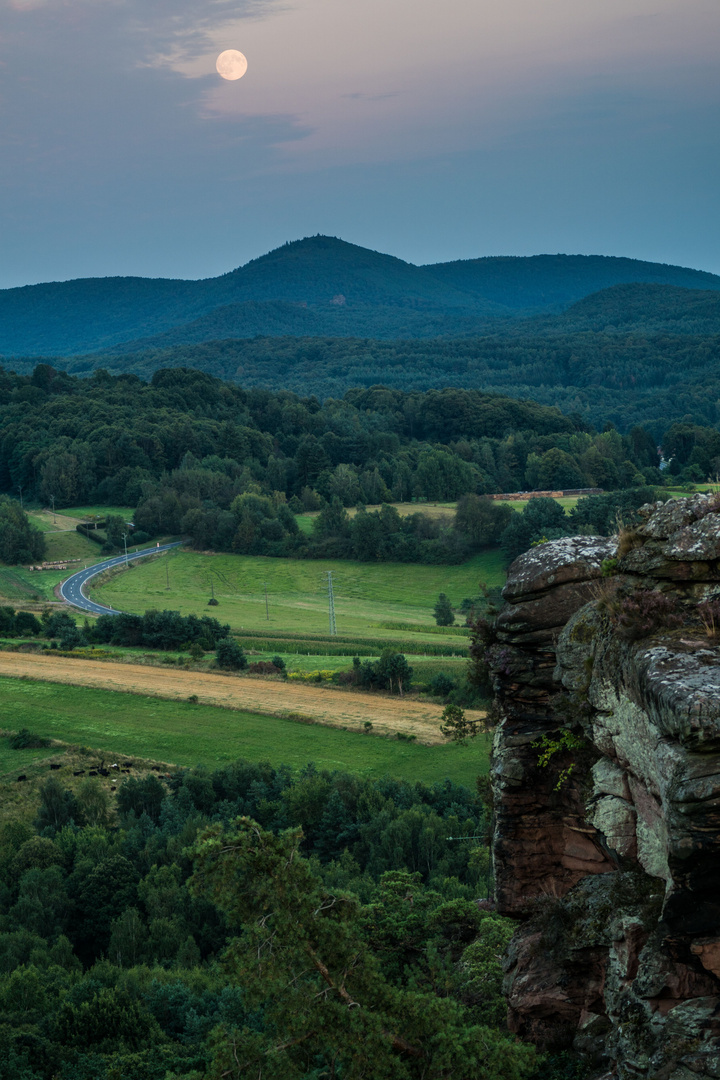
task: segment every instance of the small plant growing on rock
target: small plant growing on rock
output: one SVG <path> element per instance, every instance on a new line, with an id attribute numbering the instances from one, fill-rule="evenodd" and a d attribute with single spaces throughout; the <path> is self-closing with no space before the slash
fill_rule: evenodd
<path id="1" fill-rule="evenodd" d="M 471 632 L 470 638 L 467 677 L 471 685 L 475 687 L 486 697 L 490 697 L 492 693 L 492 676 L 488 662 L 489 658 L 488 651 L 496 640 L 493 623 L 481 616 L 467 622 Z"/>
<path id="2" fill-rule="evenodd" d="M 635 529 L 620 526 L 618 536 L 617 559 L 621 559 L 631 551 L 643 545 L 644 540 L 640 533 Z"/>
<path id="3" fill-rule="evenodd" d="M 538 766 L 545 769 L 550 763 L 555 755 L 562 752 L 577 752 L 584 748 L 586 744 L 583 738 L 566 729 L 558 734 L 545 734 L 532 745 L 538 750 Z M 573 760 L 566 766 L 560 770 L 553 791 L 559 791 L 566 784 L 577 765 L 577 761 Z"/>
<path id="4" fill-rule="evenodd" d="M 698 613 L 708 638 L 714 640 L 720 637 L 720 598 L 713 598 L 698 605 Z"/>
<path id="5" fill-rule="evenodd" d="M 681 626 L 684 620 L 683 614 L 678 610 L 678 601 L 656 590 L 640 588 L 636 588 L 631 594 L 622 598 L 619 603 L 619 631 L 622 637 L 630 642 L 645 637 L 659 629 L 672 629 Z"/>

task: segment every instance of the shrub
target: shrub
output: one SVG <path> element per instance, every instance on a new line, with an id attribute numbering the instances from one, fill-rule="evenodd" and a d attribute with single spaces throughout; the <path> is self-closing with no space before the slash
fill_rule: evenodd
<path id="1" fill-rule="evenodd" d="M 15 734 L 9 737 L 9 744 L 11 749 L 43 748 L 50 745 L 50 739 L 38 735 L 24 728 Z"/>
<path id="2" fill-rule="evenodd" d="M 74 624 L 71 628 L 67 628 L 63 633 L 60 642 L 60 647 L 62 650 L 71 651 L 75 648 L 87 644 L 85 636 Z"/>
<path id="3" fill-rule="evenodd" d="M 685 617 L 678 609 L 678 601 L 654 589 L 636 588 L 633 593 L 619 600 L 619 631 L 624 640 L 633 641 L 645 637 L 659 629 L 670 629 L 682 626 Z"/>
<path id="4" fill-rule="evenodd" d="M 709 638 L 714 639 L 720 635 L 720 598 L 713 598 L 698 605 L 698 611 L 706 633 Z"/>
<path id="5" fill-rule="evenodd" d="M 445 707 L 442 716 L 441 733 L 447 738 L 460 743 L 465 743 L 468 738 L 474 738 L 479 733 L 480 725 L 478 721 L 469 720 L 462 709 L 458 705 L 450 704 Z"/>
<path id="6" fill-rule="evenodd" d="M 216 655 L 217 665 L 223 669 L 232 670 L 243 670 L 249 665 L 245 654 L 243 650 L 232 637 L 226 637 L 219 640 L 216 647 Z"/>
<path id="7" fill-rule="evenodd" d="M 53 613 L 49 613 L 45 612 L 42 619 L 45 635 L 50 638 L 63 637 L 76 630 L 76 624 L 70 615 L 65 610 Z"/>
<path id="8" fill-rule="evenodd" d="M 36 635 L 40 634 L 42 630 L 42 625 L 35 615 L 29 612 L 22 611 L 18 611 L 15 616 L 15 633 L 19 635 L 25 635 L 29 634 Z"/>
<path id="9" fill-rule="evenodd" d="M 0 563 L 13 564 L 37 562 L 44 557 L 46 548 L 44 536 L 38 529 L 31 525 L 29 519 L 18 502 L 5 495 L 0 495 Z"/>
<path id="10" fill-rule="evenodd" d="M 430 681 L 429 689 L 433 696 L 439 697 L 445 699 L 452 691 L 456 685 L 456 680 L 445 673 L 437 673 Z"/>

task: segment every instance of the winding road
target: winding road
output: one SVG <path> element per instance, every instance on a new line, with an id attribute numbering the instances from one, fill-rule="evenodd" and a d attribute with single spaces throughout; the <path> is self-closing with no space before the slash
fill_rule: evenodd
<path id="1" fill-rule="evenodd" d="M 76 607 L 97 615 L 110 614 L 114 615 L 122 613 L 116 610 L 96 603 L 88 599 L 83 592 L 83 586 L 90 580 L 110 568 L 151 555 L 160 553 L 181 545 L 183 541 L 179 541 L 142 550 L 131 554 L 118 556 L 93 565 L 72 575 L 60 585 L 60 594 L 64 600 Z"/>

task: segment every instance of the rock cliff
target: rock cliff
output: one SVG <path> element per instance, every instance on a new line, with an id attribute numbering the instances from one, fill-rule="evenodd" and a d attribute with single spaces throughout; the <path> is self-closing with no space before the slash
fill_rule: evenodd
<path id="1" fill-rule="evenodd" d="M 506 983 L 511 1028 L 548 1049 L 572 1046 L 592 1059 L 600 1075 L 665 1080 L 701 1080 L 720 1077 L 720 497 L 697 496 L 643 508 L 643 525 L 612 539 L 583 537 L 553 541 L 535 548 L 512 563 L 493 642 L 486 651 L 501 716 L 495 739 L 493 771 L 496 816 L 494 854 L 498 910 L 522 920 L 508 955 Z"/>

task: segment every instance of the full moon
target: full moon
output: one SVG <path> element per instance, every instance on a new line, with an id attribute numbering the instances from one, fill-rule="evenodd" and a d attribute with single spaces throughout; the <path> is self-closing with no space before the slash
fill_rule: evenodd
<path id="1" fill-rule="evenodd" d="M 216 69 L 222 78 L 231 81 L 238 80 L 244 76 L 248 68 L 247 60 L 243 53 L 237 50 L 231 49 L 222 52 L 218 57 L 216 63 Z"/>

